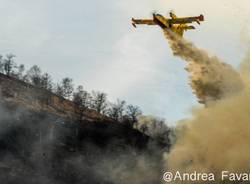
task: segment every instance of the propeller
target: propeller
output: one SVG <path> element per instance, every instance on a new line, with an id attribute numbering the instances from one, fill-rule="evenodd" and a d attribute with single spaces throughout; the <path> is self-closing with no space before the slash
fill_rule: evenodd
<path id="1" fill-rule="evenodd" d="M 173 9 L 168 12 L 168 13 L 171 17 L 171 14 L 175 14 L 175 11 Z"/>
<path id="2" fill-rule="evenodd" d="M 150 13 L 153 15 L 158 13 L 157 10 L 154 10 Z"/>

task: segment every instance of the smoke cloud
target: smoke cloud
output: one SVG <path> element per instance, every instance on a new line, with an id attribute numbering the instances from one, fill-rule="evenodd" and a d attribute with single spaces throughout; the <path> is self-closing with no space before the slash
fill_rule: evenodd
<path id="1" fill-rule="evenodd" d="M 160 117 L 148 116 L 143 115 L 138 117 L 138 122 L 137 122 L 135 127 L 134 128 L 140 131 L 154 139 L 165 144 L 165 145 L 169 145 L 170 148 L 170 144 L 174 142 L 175 137 L 174 136 L 174 130 L 172 127 L 168 127 L 167 124 L 164 119 L 158 118 Z"/>
<path id="2" fill-rule="evenodd" d="M 45 112 L 37 112 L 20 105 L 14 104 L 0 100 L 0 178 L 1 184 L 18 184 L 22 183 L 29 184 L 97 184 L 125 184 L 129 183 L 138 184 L 149 184 L 161 182 L 161 174 L 164 168 L 162 157 L 163 152 L 166 148 L 162 145 L 157 145 L 156 142 L 137 131 L 117 123 L 112 124 L 107 122 L 82 121 L 80 122 L 67 119 Z M 4 98 L 0 93 L 0 97 Z"/>
<path id="3" fill-rule="evenodd" d="M 183 39 L 178 37 L 171 32 L 165 31 L 165 34 L 168 39 L 175 56 L 182 57 L 187 63 L 187 70 L 190 74 L 191 86 L 198 98 L 201 102 L 207 104 L 206 108 L 199 108 L 194 110 L 192 119 L 182 121 L 177 124 L 177 140 L 170 153 L 165 154 L 165 157 L 167 170 L 185 172 L 213 172 L 218 178 L 222 171 L 226 170 L 234 172 L 250 172 L 250 149 L 249 145 L 250 135 L 250 84 L 249 80 L 250 66 L 250 51 L 242 63 L 239 72 L 235 70 L 229 65 L 222 62 L 215 56 L 211 57 L 203 50 L 199 49 L 193 44 Z"/>

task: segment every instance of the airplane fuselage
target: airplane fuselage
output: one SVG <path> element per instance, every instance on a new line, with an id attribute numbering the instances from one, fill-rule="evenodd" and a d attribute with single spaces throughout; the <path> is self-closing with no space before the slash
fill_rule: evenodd
<path id="1" fill-rule="evenodd" d="M 132 24 L 135 28 L 137 24 L 156 25 L 160 26 L 163 30 L 167 30 L 168 29 L 177 34 L 181 36 L 183 36 L 184 31 L 195 29 L 196 28 L 192 25 L 190 25 L 191 23 L 196 22 L 200 25 L 200 21 L 204 21 L 204 16 L 202 15 L 194 17 L 184 17 L 180 18 L 175 15 L 175 14 L 171 12 L 170 14 L 170 18 L 167 18 L 159 14 L 153 14 L 153 19 L 133 19 L 132 17 Z"/>
<path id="2" fill-rule="evenodd" d="M 153 21 L 163 29 L 170 28 L 170 25 L 167 23 L 167 19 L 161 15 L 159 14 L 153 14 Z"/>
<path id="3" fill-rule="evenodd" d="M 181 24 L 175 25 L 177 24 L 171 24 L 171 19 L 168 19 L 159 14 L 153 14 L 153 21 L 164 30 L 167 29 L 169 29 L 181 36 L 183 36 L 183 34 L 186 28 L 187 29 L 194 29 L 194 27 L 193 26 L 179 25 Z"/>

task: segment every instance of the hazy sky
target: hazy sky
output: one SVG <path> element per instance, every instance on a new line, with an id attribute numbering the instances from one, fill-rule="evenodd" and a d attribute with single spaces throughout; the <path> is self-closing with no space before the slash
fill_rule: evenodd
<path id="1" fill-rule="evenodd" d="M 0 53 L 5 54 L 10 52 L 17 55 L 16 61 L 24 64 L 28 67 L 35 64 L 39 65 L 43 70 L 50 73 L 57 80 L 66 76 L 72 77 L 76 84 L 81 84 L 88 90 L 100 90 L 106 92 L 111 100 L 119 98 L 140 106 L 145 113 L 163 117 L 171 123 L 189 116 L 191 108 L 197 104 L 196 99 L 188 85 L 188 73 L 184 70 L 185 62 L 173 56 L 159 27 L 141 27 L 134 29 L 131 25 L 131 18 L 150 18 L 154 9 L 166 16 L 169 10 L 174 10 L 177 15 L 184 16 L 195 16 L 203 13 L 206 21 L 194 31 L 191 31 L 184 36 L 206 50 L 211 54 L 216 54 L 225 61 L 237 67 L 245 52 L 244 45 L 242 41 L 248 30 L 250 13 L 248 9 L 250 5 L 249 0 L 190 0 L 186 1 L 180 0 L 111 0 L 107 1 L 101 0 L 22 0 L 0 0 L 0 19 L 1 23 L 0 36 Z"/>

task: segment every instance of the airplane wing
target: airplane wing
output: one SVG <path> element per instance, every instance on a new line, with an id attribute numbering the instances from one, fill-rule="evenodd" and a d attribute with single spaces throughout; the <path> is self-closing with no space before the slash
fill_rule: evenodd
<path id="1" fill-rule="evenodd" d="M 205 16 L 201 15 L 197 17 L 188 17 L 180 18 L 170 19 L 167 21 L 171 24 L 184 24 L 188 23 L 197 22 L 199 25 L 200 23 L 200 21 L 204 21 L 204 17 Z"/>
<path id="2" fill-rule="evenodd" d="M 132 24 L 135 28 L 137 24 L 141 24 L 152 25 L 156 25 L 156 23 L 151 19 L 136 19 L 132 18 Z"/>

